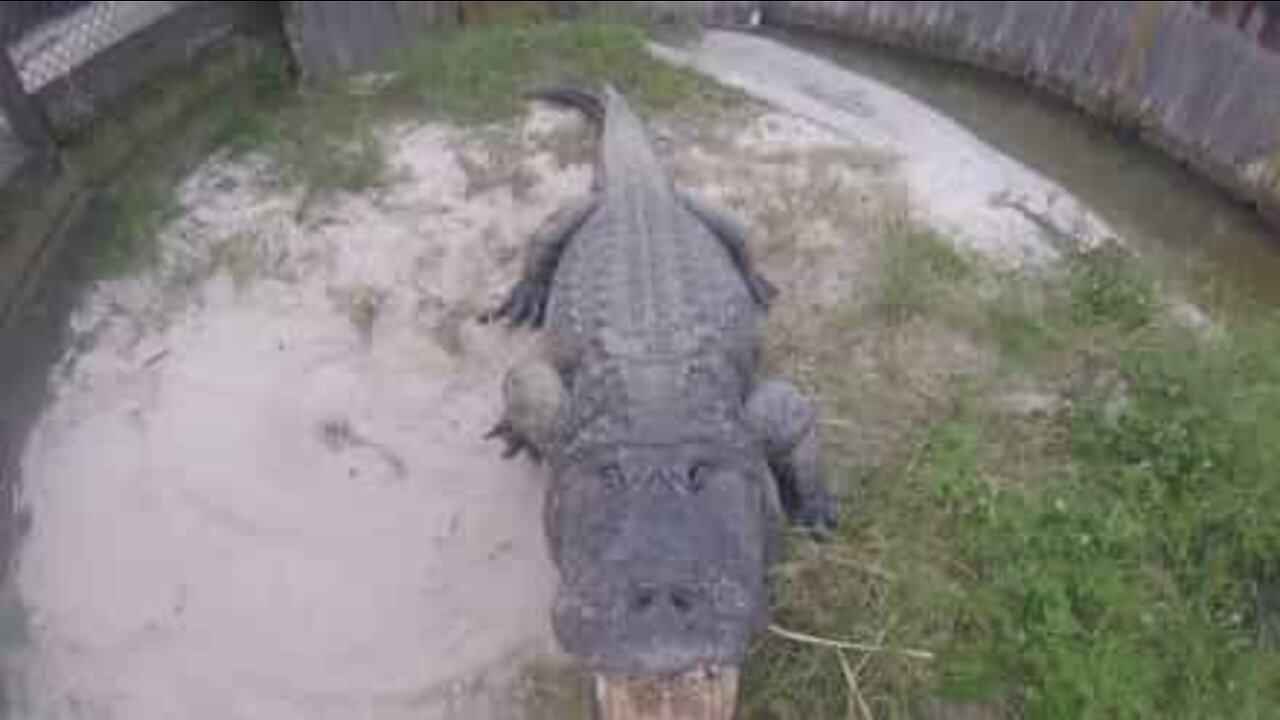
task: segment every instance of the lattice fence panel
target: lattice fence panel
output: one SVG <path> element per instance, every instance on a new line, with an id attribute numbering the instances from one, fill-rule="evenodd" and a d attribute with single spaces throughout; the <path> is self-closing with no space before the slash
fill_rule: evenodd
<path id="1" fill-rule="evenodd" d="M 86 5 L 70 14 L 36 28 L 18 41 L 11 50 L 27 92 L 35 93 L 55 80 L 68 74 L 102 52 L 192 3 L 180 1 L 134 1 L 104 0 Z"/>

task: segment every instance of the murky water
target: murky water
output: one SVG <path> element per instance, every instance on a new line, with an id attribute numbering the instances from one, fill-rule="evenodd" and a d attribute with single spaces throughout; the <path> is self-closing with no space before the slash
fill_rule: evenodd
<path id="1" fill-rule="evenodd" d="M 1170 273 L 1197 301 L 1219 308 L 1256 303 L 1271 307 L 1280 305 L 1280 232 L 1264 224 L 1255 212 L 1154 149 L 1107 126 L 1042 93 L 1028 92 L 1022 84 L 982 71 L 943 63 L 889 48 L 810 35 L 775 35 L 792 46 L 815 52 L 850 69 L 879 80 L 913 96 L 958 121 L 977 136 L 1063 186 L 1090 207 L 1129 242 L 1170 269 Z"/>

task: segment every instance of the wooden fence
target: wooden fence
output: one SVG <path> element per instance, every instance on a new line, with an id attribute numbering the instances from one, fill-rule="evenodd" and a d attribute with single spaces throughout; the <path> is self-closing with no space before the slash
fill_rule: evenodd
<path id="1" fill-rule="evenodd" d="M 305 75 L 317 78 L 376 69 L 388 53 L 419 41 L 430 30 L 473 24 L 519 20 L 600 16 L 625 18 L 654 23 L 691 21 L 707 25 L 745 25 L 759 19 L 762 2 L 706 1 L 684 2 L 661 1 L 639 2 L 452 2 L 330 1 L 305 0 L 286 3 L 286 24 L 293 53 Z"/>
<path id="2" fill-rule="evenodd" d="M 221 2 L 100 0 L 96 2 L 54 0 L 43 2 L 9 2 L 0 6 L 0 105 L 8 122 L 0 122 L 0 147 L 8 136 L 36 155 L 46 154 L 56 147 L 56 138 L 71 133 L 168 69 L 186 64 L 212 46 L 243 33 L 269 37 L 287 43 L 299 69 L 308 77 L 320 79 L 378 68 L 388 54 L 420 40 L 432 30 L 467 24 L 547 17 L 622 16 L 650 22 L 690 21 L 716 25 L 742 25 L 759 19 L 762 2 L 707 1 L 687 2 L 533 2 L 363 1 Z"/>
<path id="3" fill-rule="evenodd" d="M 375 2 L 287 2 L 284 14 L 289 43 L 298 64 L 306 76 L 316 78 L 373 69 L 387 53 L 402 48 L 416 40 L 428 29 L 455 26 L 461 19 L 462 2 L 413 2 L 379 1 Z"/>

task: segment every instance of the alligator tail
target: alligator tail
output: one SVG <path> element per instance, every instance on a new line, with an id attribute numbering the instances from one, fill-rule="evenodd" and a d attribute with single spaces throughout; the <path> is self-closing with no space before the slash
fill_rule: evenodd
<path id="1" fill-rule="evenodd" d="M 606 103 L 604 97 L 593 91 L 570 86 L 553 86 L 545 88 L 536 89 L 527 93 L 528 98 L 567 106 L 578 110 L 603 128 L 606 116 Z"/>
<path id="2" fill-rule="evenodd" d="M 558 86 L 529 93 L 529 97 L 575 108 L 597 123 L 601 130 L 602 146 L 597 168 L 597 189 L 607 186 L 650 182 L 667 183 L 667 176 L 655 153 L 642 123 L 623 96 L 610 85 L 605 85 L 601 93 L 569 86 Z"/>

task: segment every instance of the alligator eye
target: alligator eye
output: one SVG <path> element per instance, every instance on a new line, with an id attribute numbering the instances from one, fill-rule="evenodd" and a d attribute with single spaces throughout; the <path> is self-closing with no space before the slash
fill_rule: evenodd
<path id="1" fill-rule="evenodd" d="M 656 601 L 657 597 L 655 590 L 643 588 L 634 591 L 630 597 L 629 606 L 633 612 L 645 612 L 652 608 Z"/>
<path id="2" fill-rule="evenodd" d="M 673 590 L 670 596 L 671 603 L 675 610 L 681 614 L 687 614 L 694 609 L 694 599 L 690 591 L 681 589 Z"/>
<path id="3" fill-rule="evenodd" d="M 687 472 L 685 485 L 687 490 L 693 494 L 699 494 L 704 490 L 712 473 L 712 468 L 710 464 L 700 462 L 692 465 Z"/>
<path id="4" fill-rule="evenodd" d="M 610 464 L 602 467 L 599 471 L 600 477 L 607 488 L 614 491 L 620 491 L 625 489 L 626 483 L 625 476 L 620 467 L 616 464 Z"/>

